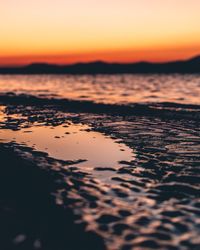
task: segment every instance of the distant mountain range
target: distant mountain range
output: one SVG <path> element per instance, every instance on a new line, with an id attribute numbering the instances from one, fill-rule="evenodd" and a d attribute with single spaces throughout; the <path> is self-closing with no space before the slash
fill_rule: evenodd
<path id="1" fill-rule="evenodd" d="M 108 63 L 100 61 L 93 62 L 89 63 L 80 63 L 69 65 L 63 65 L 63 66 L 51 64 L 40 63 L 36 63 L 21 67 L 0 67 L 0 74 L 117 74 L 128 73 L 132 74 L 137 73 L 200 73 L 200 56 L 197 56 L 188 60 L 168 62 L 166 63 L 152 63 L 148 62 L 128 63 L 121 64 L 119 63 Z"/>

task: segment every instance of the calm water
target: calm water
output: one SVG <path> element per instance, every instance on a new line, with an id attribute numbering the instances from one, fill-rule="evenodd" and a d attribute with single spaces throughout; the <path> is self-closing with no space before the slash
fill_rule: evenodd
<path id="1" fill-rule="evenodd" d="M 120 144 L 115 140 L 98 132 L 91 131 L 90 127 L 86 125 L 68 122 L 68 123 L 54 127 L 48 126 L 42 126 L 37 124 L 28 128 L 22 128 L 16 131 L 11 129 L 0 129 L 0 142 L 7 143 L 14 142 L 20 145 L 27 146 L 41 152 L 46 152 L 50 157 L 66 161 L 66 166 L 72 165 L 89 173 L 94 177 L 110 183 L 113 172 L 117 170 L 122 166 L 119 162 L 124 161 L 131 161 L 135 159 L 135 154 L 132 149 L 121 143 Z M 5 107 L 0 107 L 0 122 L 4 122 L 6 118 L 4 111 Z M 10 119 L 15 119 L 20 118 L 16 116 L 10 116 Z M 98 169 L 104 168 L 103 172 L 98 170 Z"/>
<path id="2" fill-rule="evenodd" d="M 59 75 L 47 75 L 15 76 L 7 75 L 5 76 L 0 76 L 0 93 L 10 92 L 31 94 L 36 96 L 74 99 L 83 100 L 90 100 L 102 103 L 120 103 L 127 104 L 131 103 L 154 102 L 172 102 L 188 104 L 200 104 L 200 75 L 110 75 L 112 76 L 104 75 L 91 76 L 87 75 L 81 76 Z"/>
<path id="3" fill-rule="evenodd" d="M 106 243 L 107 249 L 111 250 L 120 249 L 154 249 L 200 249 L 200 222 L 200 200 L 199 196 L 200 186 L 199 151 L 200 139 L 198 113 L 200 109 L 195 107 L 183 112 L 183 116 L 191 112 L 189 119 L 170 119 L 178 114 L 178 118 L 182 117 L 179 112 L 181 106 L 176 104 L 177 110 L 163 114 L 172 114 L 164 119 L 156 116 L 116 116 L 96 114 L 64 114 L 60 111 L 52 110 L 50 106 L 45 108 L 19 105 L 19 107 L 9 106 L 0 106 L 0 142 L 8 142 L 15 141 L 18 145 L 14 144 L 14 150 L 20 145 L 26 145 L 36 150 L 45 152 L 53 158 L 67 160 L 75 160 L 84 159 L 88 161 L 77 164 L 62 166 L 62 174 L 71 166 L 71 172 L 81 171 L 88 174 L 78 178 L 79 183 L 70 175 L 63 176 L 66 187 L 61 184 L 61 189 L 56 190 L 56 201 L 59 205 L 70 206 L 78 217 L 77 223 L 87 224 L 87 230 L 98 233 Z M 7 92 L 30 94 L 37 96 L 86 100 L 91 100 L 97 102 L 131 104 L 129 103 L 169 102 L 200 105 L 200 76 L 194 75 L 150 75 L 146 76 L 138 75 L 104 76 L 0 76 L 0 93 Z M 30 156 L 30 162 L 37 157 L 37 165 L 45 167 L 46 157 L 34 156 L 24 149 L 23 155 Z M 107 136 L 89 129 L 91 125 L 99 131 L 106 131 Z M 163 105 L 151 105 L 162 109 Z M 53 170 L 57 165 L 53 161 Z M 195 116 L 196 120 L 190 119 Z"/>
<path id="4" fill-rule="evenodd" d="M 1 141 L 5 142 L 9 142 L 13 141 L 26 146 L 32 147 L 39 151 L 46 152 L 48 153 L 50 157 L 67 161 L 85 160 L 85 162 L 77 163 L 85 168 L 83 169 L 91 170 L 95 167 L 106 167 L 117 168 L 120 161 L 130 161 L 134 159 L 134 154 L 130 148 L 123 144 L 117 144 L 114 139 L 109 138 L 98 132 L 88 131 L 89 127 L 85 125 L 80 124 L 76 124 L 70 123 L 71 124 L 57 126 L 55 127 L 35 126 L 30 128 L 26 128 L 16 131 L 5 129 L 7 130 L 1 129 L 0 134 Z"/>

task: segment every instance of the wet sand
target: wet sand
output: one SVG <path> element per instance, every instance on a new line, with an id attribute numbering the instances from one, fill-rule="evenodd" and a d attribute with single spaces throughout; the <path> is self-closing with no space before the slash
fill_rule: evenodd
<path id="1" fill-rule="evenodd" d="M 10 249 L 50 249 L 107 249 L 111 250 L 146 249 L 200 249 L 200 243 L 200 174 L 199 169 L 200 165 L 199 148 L 200 137 L 198 112 L 198 107 L 190 106 L 179 108 L 178 113 L 174 113 L 173 107 L 165 107 L 155 111 L 140 109 L 141 112 L 130 110 L 124 113 L 125 107 L 121 109 L 121 114 L 101 111 L 102 105 L 95 104 L 96 109 L 88 103 L 80 105 L 70 106 L 71 102 L 64 107 L 52 102 L 48 103 L 35 99 L 15 97 L 2 98 L 1 119 L 0 125 L 1 131 L 9 130 L 16 131 L 31 130 L 38 126 L 56 129 L 70 123 L 89 126 L 92 131 L 109 137 L 119 144 L 130 148 L 135 154 L 133 160 L 122 159 L 117 168 L 93 166 L 94 171 L 102 173 L 109 171 L 110 182 L 104 180 L 82 168 L 70 159 L 54 159 L 47 154 L 48 150 L 44 153 L 17 142 L 7 143 L 1 141 L 1 157 L 4 166 L 1 168 L 2 188 L 1 212 L 4 223 L 1 230 L 4 240 L 1 244 Z M 12 226 L 5 232 L 5 228 L 10 222 Z M 192 116 L 188 109 L 192 109 Z M 112 110 L 110 105 L 107 111 Z"/>
<path id="2" fill-rule="evenodd" d="M 75 224 L 75 220 L 78 218 L 69 207 L 72 202 L 67 198 L 65 206 L 61 206 L 56 200 L 58 197 L 58 191 L 64 189 L 68 190 L 70 188 L 69 184 L 65 182 L 65 178 L 69 178 L 75 180 L 84 179 L 84 174 L 80 173 L 72 173 L 69 169 L 64 172 L 60 173 L 51 168 L 55 165 L 59 168 L 63 163 L 49 158 L 47 159 L 44 153 L 34 152 L 29 148 L 25 148 L 12 144 L 0 144 L 1 169 L 0 182 L 0 192 L 1 196 L 0 203 L 1 215 L 0 232 L 0 245 L 1 249 L 59 249 L 63 250 L 68 249 L 105 249 L 104 243 L 100 237 L 93 232 L 85 231 L 86 225 L 83 223 Z"/>

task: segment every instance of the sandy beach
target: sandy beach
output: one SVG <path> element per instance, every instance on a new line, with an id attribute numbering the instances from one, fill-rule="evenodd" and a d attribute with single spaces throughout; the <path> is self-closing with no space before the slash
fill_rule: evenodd
<path id="1" fill-rule="evenodd" d="M 192 104 L 141 104 L 129 106 L 125 105 L 95 103 L 88 101 L 47 99 L 40 97 L 7 93 L 0 96 L 1 109 L 0 134 L 1 142 L 0 146 L 1 162 L 1 215 L 3 223 L 1 227 L 2 240 L 0 244 L 8 249 L 107 249 L 111 250 L 122 249 L 181 249 L 196 249 L 200 248 L 199 232 L 200 204 L 199 189 L 199 168 L 200 164 L 199 151 L 199 106 Z M 87 155 L 87 147 L 94 157 Z M 103 151 L 106 146 L 107 150 Z"/>

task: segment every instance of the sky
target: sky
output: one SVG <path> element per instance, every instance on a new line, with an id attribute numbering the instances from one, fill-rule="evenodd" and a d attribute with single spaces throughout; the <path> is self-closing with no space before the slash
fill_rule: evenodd
<path id="1" fill-rule="evenodd" d="M 94 0 L 0 0 L 0 65 L 12 65 L 25 64 L 33 62 L 46 62 L 64 64 L 102 60 L 112 62 L 158 61 L 158 62 L 189 58 L 200 53 L 200 0 L 102 0 L 100 1 Z"/>

